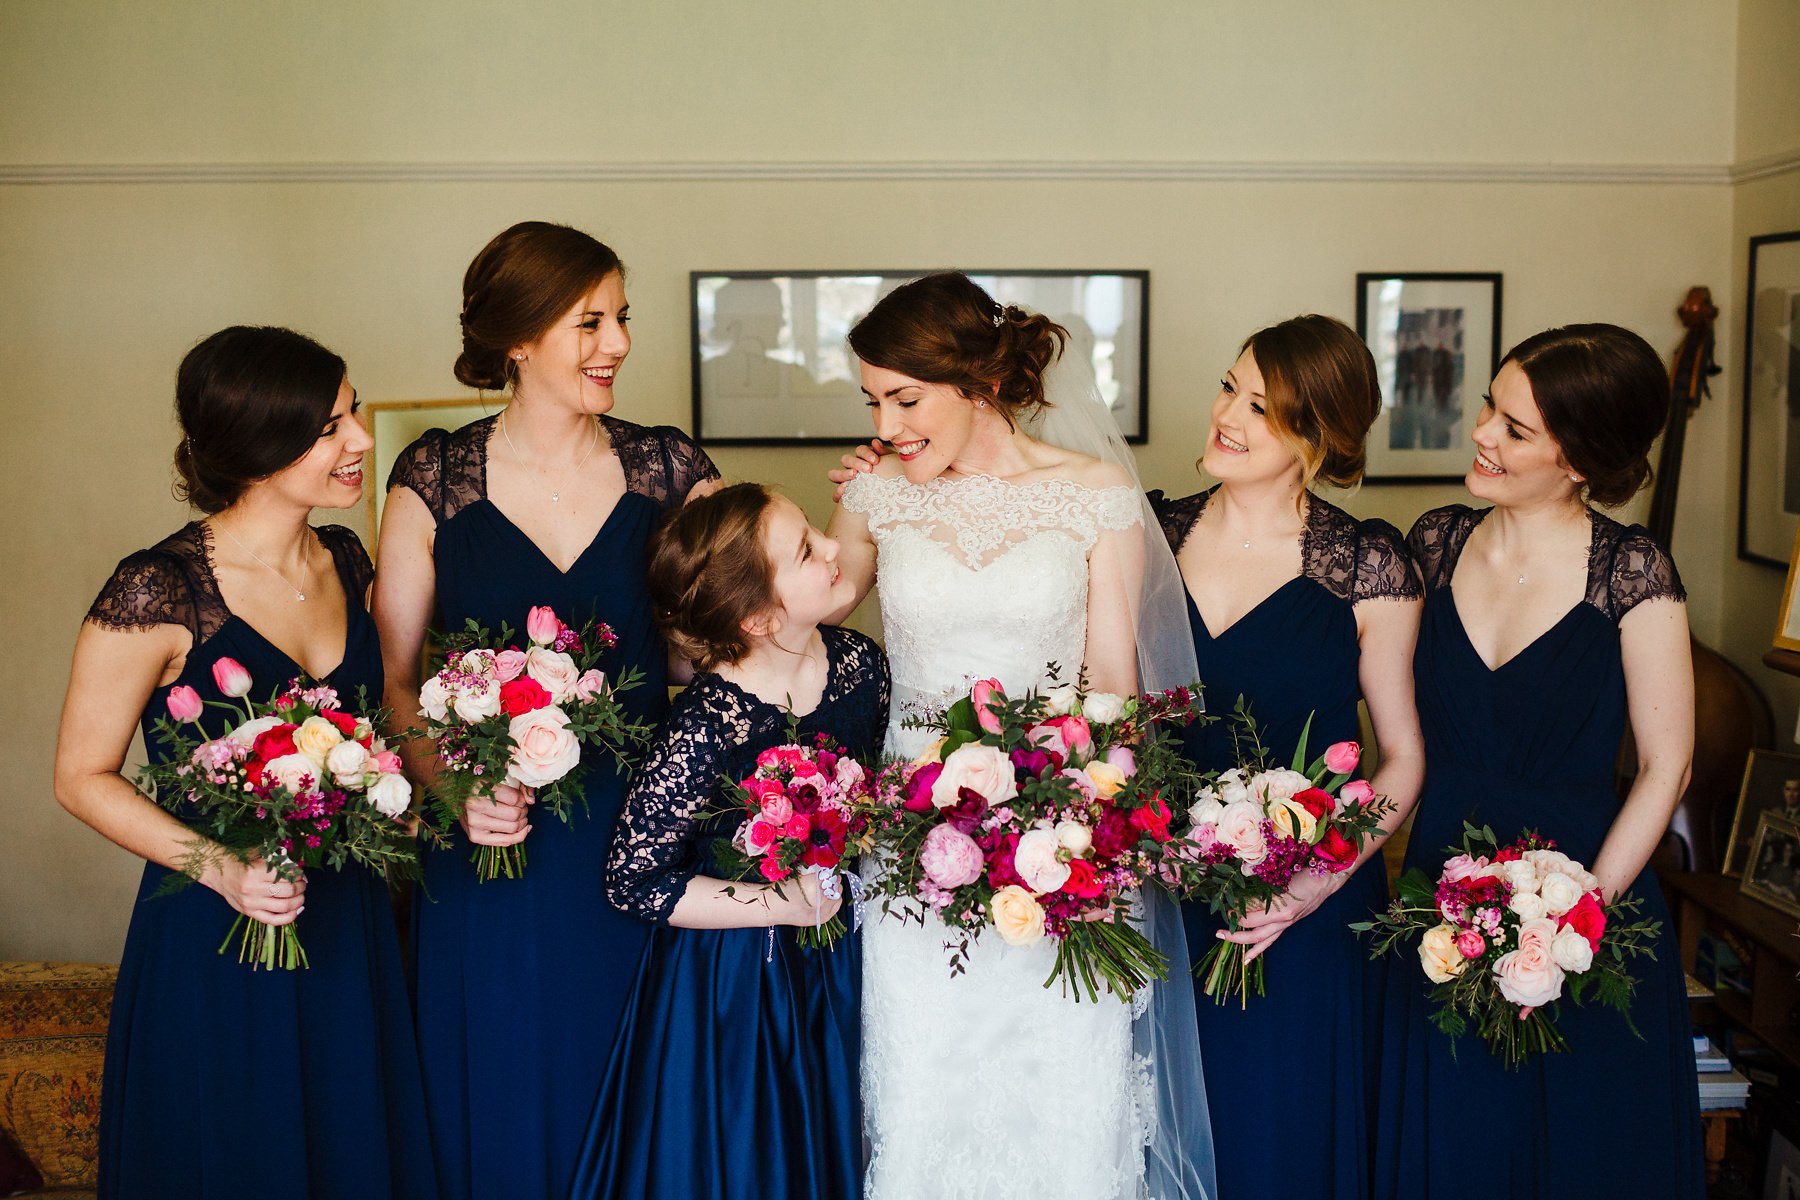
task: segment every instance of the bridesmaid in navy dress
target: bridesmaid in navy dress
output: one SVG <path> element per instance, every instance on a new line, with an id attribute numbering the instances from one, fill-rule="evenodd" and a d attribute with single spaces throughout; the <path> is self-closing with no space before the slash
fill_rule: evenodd
<path id="1" fill-rule="evenodd" d="M 385 882 L 367 869 L 317 870 L 298 882 L 281 882 L 266 865 L 219 854 L 196 884 L 160 898 L 154 894 L 201 836 L 136 791 L 120 773 L 134 732 L 140 727 L 152 760 L 167 758 L 153 727 L 175 685 L 189 686 L 205 701 L 226 701 L 213 677 L 213 664 L 230 657 L 247 669 L 262 700 L 302 674 L 336 689 L 348 711 L 362 688 L 372 706 L 382 696 L 382 660 L 374 626 L 364 608 L 372 567 L 354 533 L 340 526 L 309 527 L 311 508 L 351 508 L 362 498 L 362 457 L 370 447 L 340 357 L 286 329 L 234 327 L 211 336 L 189 352 L 177 376 L 179 493 L 207 516 L 122 562 L 93 605 L 78 639 L 56 757 L 55 792 L 68 811 L 147 862 L 127 935 L 106 1044 L 100 1130 L 99 1195 L 328 1200 L 436 1197 L 418 1062 L 400 954 Z M 239 913 L 278 927 L 299 920 L 311 967 L 261 972 L 217 951 Z M 209 707 L 200 721 L 210 737 L 222 734 L 228 718 Z"/>
<path id="2" fill-rule="evenodd" d="M 471 616 L 491 630 L 523 630 L 531 606 L 548 605 L 570 625 L 604 620 L 620 639 L 603 665 L 610 678 L 636 667 L 645 680 L 620 698 L 637 717 L 659 721 L 667 709 L 667 650 L 653 623 L 644 578 L 647 538 L 663 513 L 712 488 L 717 473 L 705 454 L 676 429 L 634 425 L 611 416 L 614 375 L 630 349 L 622 267 L 611 249 L 569 227 L 528 221 L 502 232 L 475 258 L 465 277 L 458 379 L 472 387 L 513 389 L 504 412 L 454 431 L 430 430 L 400 454 L 388 483 L 374 609 L 387 657 L 388 703 L 400 718 L 417 713 L 420 652 L 435 609 L 447 629 L 461 629 Z M 569 821 L 530 818 L 530 796 L 505 786 L 470 806 L 448 849 L 429 849 L 414 919 L 416 1009 L 429 1114 L 443 1193 L 452 1200 L 564 1196 L 650 924 L 608 905 L 600 881 L 627 775 L 610 762 L 595 765 Z M 479 882 L 470 861 L 472 846 L 522 843 L 528 854 L 523 878 Z M 428 745 L 415 743 L 410 764 L 421 780 L 431 777 Z"/>
<path id="3" fill-rule="evenodd" d="M 1413 670 L 1430 766 L 1406 861 L 1433 874 L 1467 818 L 1491 825 L 1504 841 L 1534 828 L 1595 873 L 1609 898 L 1629 891 L 1646 901 L 1641 916 L 1663 922 L 1654 962 L 1633 960 L 1639 983 L 1631 1014 L 1641 1040 L 1615 1010 L 1562 1003 L 1556 1018 L 1572 1052 L 1541 1057 L 1510 1073 L 1472 1036 L 1455 1048 L 1428 1021 L 1428 983 L 1415 961 L 1395 958 L 1389 970 L 1380 1096 L 1383 1116 L 1377 1160 L 1377 1194 L 1394 1197 L 1703 1197 L 1704 1169 L 1689 1015 L 1670 913 L 1647 863 L 1685 787 L 1694 742 L 1693 689 L 1684 594 L 1672 560 L 1642 527 L 1626 527 L 1587 506 L 1623 504 L 1649 478 L 1648 452 L 1665 419 L 1671 389 L 1656 353 L 1639 336 L 1612 325 L 1576 325 L 1537 334 L 1507 355 L 1473 435 L 1476 451 L 1466 484 L 1489 508 L 1450 506 L 1421 516 L 1409 538 L 1423 570 L 1428 596 Z M 1638 748 L 1639 774 L 1623 805 L 1613 787 L 1614 760 L 1628 719 Z"/>
<path id="4" fill-rule="evenodd" d="M 800 875 L 780 885 L 725 881 L 708 853 L 711 842 L 735 833 L 742 818 L 726 809 L 724 781 L 748 776 L 762 750 L 826 734 L 848 755 L 878 753 L 888 717 L 889 673 L 883 651 L 861 633 L 817 623 L 853 595 L 837 566 L 837 543 L 810 527 L 799 507 L 756 484 L 738 484 L 688 506 L 654 541 L 650 583 L 660 621 L 673 646 L 699 666 L 643 771 L 632 784 L 606 869 L 606 892 L 616 905 L 657 924 L 639 969 L 571 1195 L 581 1200 L 626 1196 L 675 1200 L 834 1200 L 861 1194 L 859 935 L 847 931 L 829 952 L 802 948 L 793 929 L 830 919 L 840 902 L 820 896 L 816 875 Z"/>
<path id="5" fill-rule="evenodd" d="M 1288 764 L 1309 718 L 1308 756 L 1358 737 L 1357 701 L 1366 699 L 1381 751 L 1373 788 L 1396 802 L 1384 828 L 1397 829 L 1417 795 L 1424 770 L 1409 669 L 1423 595 L 1418 574 L 1396 528 L 1379 520 L 1359 521 L 1308 490 L 1315 481 L 1350 487 L 1362 474 L 1365 436 L 1381 405 L 1374 364 L 1359 335 L 1334 318 L 1305 315 L 1265 329 L 1248 338 L 1214 402 L 1202 466 L 1222 482 L 1211 491 L 1172 501 L 1151 495 L 1187 584 L 1198 668 L 1214 723 L 1187 731 L 1186 752 L 1202 770 L 1227 769 L 1236 763 L 1228 715 L 1243 696 L 1277 765 Z M 1221 936 L 1247 945 L 1249 960 L 1264 954 L 1266 995 L 1218 1003 L 1195 987 L 1221 1200 L 1279 1196 L 1366 1197 L 1373 1137 L 1377 975 L 1347 924 L 1386 904 L 1387 886 L 1377 842 L 1367 847 L 1352 873 L 1297 878 L 1289 901 L 1248 918 L 1235 934 L 1202 905 L 1185 906 L 1190 955 L 1197 964 Z"/>

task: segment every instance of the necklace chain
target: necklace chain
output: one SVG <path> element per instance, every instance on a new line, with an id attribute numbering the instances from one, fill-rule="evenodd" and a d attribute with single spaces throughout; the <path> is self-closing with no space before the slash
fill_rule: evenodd
<path id="1" fill-rule="evenodd" d="M 215 519 L 213 523 L 214 527 L 221 530 L 242 550 L 253 560 L 276 575 L 295 592 L 296 600 L 303 603 L 307 598 L 302 587 L 309 581 L 310 549 L 310 539 L 303 531 L 303 539 L 306 543 L 302 561 L 302 586 L 296 586 L 280 571 L 254 553 L 221 522 Z"/>
<path id="2" fill-rule="evenodd" d="M 586 463 L 597 446 L 600 430 L 600 423 L 596 417 L 593 422 L 593 436 L 587 451 L 571 470 L 568 478 L 573 478 Z M 504 438 L 516 461 L 525 466 L 525 461 L 518 451 L 507 429 L 504 409 L 499 416 L 498 423 Z M 552 502 L 560 502 L 560 488 L 552 488 L 550 495 Z"/>

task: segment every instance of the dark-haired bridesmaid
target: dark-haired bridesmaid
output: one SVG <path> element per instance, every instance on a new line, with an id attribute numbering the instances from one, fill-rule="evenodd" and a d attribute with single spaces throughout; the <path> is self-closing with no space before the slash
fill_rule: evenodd
<path id="1" fill-rule="evenodd" d="M 1394 959 L 1388 977 L 1376 1166 L 1377 1195 L 1408 1198 L 1704 1196 L 1704 1169 L 1689 1015 L 1669 910 L 1646 864 L 1686 786 L 1694 742 L 1693 688 L 1684 592 L 1670 555 L 1640 526 L 1623 526 L 1589 506 L 1623 504 L 1649 479 L 1648 453 L 1666 417 L 1671 387 L 1654 350 L 1637 335 L 1613 325 L 1590 324 L 1553 329 L 1527 339 L 1506 356 L 1473 435 L 1476 452 L 1465 483 L 1488 508 L 1454 505 L 1424 514 L 1409 535 L 1428 594 L 1413 671 L 1430 770 L 1407 851 L 1408 864 L 1434 873 L 1467 818 L 1491 825 L 1504 841 L 1533 828 L 1596 874 L 1608 899 L 1630 892 L 1645 901 L 1642 916 L 1662 922 L 1653 960 L 1636 959 L 1632 1027 L 1613 1009 L 1562 1002 L 1556 1018 L 1572 1052 L 1539 1057 L 1510 1072 L 1473 1036 L 1456 1046 L 1428 1023 L 1430 985 L 1415 962 Z M 1612 786 L 1615 755 L 1628 720 L 1639 752 L 1637 781 L 1622 804 Z"/>
<path id="2" fill-rule="evenodd" d="M 1230 769 L 1238 760 L 1229 714 L 1240 696 L 1247 702 L 1275 766 L 1287 763 L 1306 729 L 1309 756 L 1359 737 L 1358 701 L 1366 701 L 1381 755 L 1371 786 L 1395 802 L 1383 829 L 1397 829 L 1418 794 L 1425 766 L 1409 671 L 1423 597 L 1418 573 L 1397 529 L 1381 520 L 1358 520 L 1310 491 L 1315 482 L 1349 487 L 1362 477 L 1365 437 L 1382 404 L 1374 363 L 1359 335 L 1336 319 L 1311 314 L 1268 327 L 1247 338 L 1213 402 L 1201 466 L 1222 482 L 1212 490 L 1175 501 L 1151 495 L 1185 581 L 1197 662 L 1209 707 L 1222 720 L 1187 732 L 1185 750 L 1202 770 Z M 1219 1200 L 1266 1196 L 1366 1197 L 1372 1132 L 1378 974 L 1348 924 L 1385 905 L 1388 888 L 1378 850 L 1385 833 L 1344 874 L 1297 877 L 1288 901 L 1248 917 L 1237 933 L 1200 905 L 1184 907 L 1191 959 L 1197 964 L 1221 937 L 1247 945 L 1247 960 L 1263 955 L 1267 994 L 1218 1004 L 1196 981 L 1196 1003 L 1217 1160 Z"/>
<path id="3" fill-rule="evenodd" d="M 659 721 L 667 711 L 667 650 L 653 622 L 645 579 L 647 539 L 663 513 L 715 488 L 718 473 L 702 450 L 674 427 L 643 427 L 613 417 L 615 377 L 630 348 L 623 266 L 614 252 L 578 229 L 526 221 L 499 233 L 474 259 L 464 276 L 458 380 L 471 387 L 511 392 L 503 412 L 453 431 L 430 430 L 401 453 L 388 482 L 374 610 L 387 657 L 389 706 L 403 716 L 417 713 L 420 654 L 435 611 L 450 630 L 473 618 L 491 630 L 523 628 L 530 608 L 546 604 L 571 625 L 603 620 L 619 642 L 602 665 L 611 679 L 635 667 L 645 680 L 620 698 L 637 717 Z M 650 924 L 608 905 L 601 878 L 627 778 L 614 762 L 595 762 L 568 823 L 532 811 L 530 795 L 504 785 L 469 806 L 447 849 L 426 851 L 424 886 L 414 912 L 417 1014 L 427 1101 L 443 1193 L 452 1200 L 565 1196 Z M 527 844 L 528 864 L 521 878 L 478 881 L 470 847 Z M 428 781 L 430 756 L 416 743 L 409 766 Z"/>
<path id="4" fill-rule="evenodd" d="M 435 1198 L 416 1045 L 386 886 L 380 877 L 355 865 L 284 883 L 266 864 L 217 854 L 197 884 L 168 895 L 155 894 L 205 838 L 137 791 L 121 772 L 134 732 L 141 729 L 152 760 L 167 758 L 153 729 L 175 685 L 191 686 L 206 701 L 224 701 L 211 668 L 227 656 L 246 668 L 263 699 L 300 674 L 338 689 L 347 706 L 362 687 L 372 702 L 382 694 L 382 657 L 364 601 L 373 571 L 356 535 L 342 526 L 309 526 L 313 508 L 350 508 L 362 499 L 362 458 L 370 447 L 341 358 L 300 334 L 277 328 L 232 327 L 206 338 L 185 357 L 177 376 L 179 494 L 206 516 L 123 561 L 95 601 L 78 637 L 56 754 L 54 791 L 64 807 L 108 838 L 147 860 L 124 949 L 106 1045 L 98 1165 L 101 1197 Z M 302 915 L 310 969 L 257 971 L 217 951 L 238 913 L 280 927 Z M 210 707 L 200 721 L 210 737 L 222 735 L 225 720 Z"/>

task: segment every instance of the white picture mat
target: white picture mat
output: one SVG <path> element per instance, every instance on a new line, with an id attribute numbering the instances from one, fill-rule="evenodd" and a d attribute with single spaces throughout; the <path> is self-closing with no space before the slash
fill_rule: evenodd
<path id="1" fill-rule="evenodd" d="M 1485 393 L 1491 381 L 1495 288 L 1489 280 L 1417 280 L 1397 278 L 1364 280 L 1365 339 L 1373 355 L 1382 387 L 1383 409 L 1367 439 L 1367 476 L 1402 478 L 1414 476 L 1460 477 L 1469 470 L 1474 453 L 1470 436 Z M 1463 369 L 1456 396 L 1461 415 L 1460 426 L 1447 449 L 1391 449 L 1390 430 L 1399 402 L 1395 380 L 1400 312 L 1434 309 L 1461 309 Z"/>

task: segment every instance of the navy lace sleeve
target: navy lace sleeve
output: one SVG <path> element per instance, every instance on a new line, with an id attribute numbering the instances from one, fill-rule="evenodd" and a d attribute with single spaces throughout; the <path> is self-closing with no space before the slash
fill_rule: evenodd
<path id="1" fill-rule="evenodd" d="M 199 641 L 201 636 L 197 590 L 188 565 L 180 557 L 159 547 L 135 552 L 121 561 L 87 612 L 85 620 L 108 629 L 139 631 L 166 624 L 183 626 Z"/>
<path id="2" fill-rule="evenodd" d="M 1645 528 L 1638 526 L 1625 527 L 1606 519 L 1607 528 L 1600 535 L 1607 547 L 1603 563 L 1590 564 L 1590 590 L 1602 611 L 1617 622 L 1639 604 L 1650 600 L 1665 599 L 1686 602 L 1686 593 L 1672 558 Z"/>
<path id="3" fill-rule="evenodd" d="M 347 592 L 354 603 L 366 608 L 370 586 L 374 577 L 374 568 L 366 550 L 357 534 L 346 526 L 331 525 L 315 527 L 315 533 L 333 556 Z"/>
<path id="4" fill-rule="evenodd" d="M 620 815 L 602 880 L 606 898 L 618 910 L 653 921 L 666 921 L 700 867 L 701 814 L 711 806 L 719 790 L 732 749 L 750 741 L 751 716 L 741 694 L 711 675 L 702 675 L 676 699 L 672 713 L 650 755 L 634 777 Z"/>
<path id="5" fill-rule="evenodd" d="M 1426 590 L 1434 591 L 1448 584 L 1454 571 L 1456 558 L 1477 513 L 1466 505 L 1452 505 L 1427 512 L 1415 522 L 1406 540 Z"/>
<path id="6" fill-rule="evenodd" d="M 1168 499 L 1160 489 L 1147 493 L 1147 498 L 1169 544 L 1172 553 L 1179 553 L 1181 547 L 1210 496 L 1210 491 L 1199 493 L 1180 499 Z"/>
<path id="7" fill-rule="evenodd" d="M 720 473 L 708 455 L 682 431 L 670 426 L 646 427 L 605 416 L 603 421 L 624 473 L 628 490 L 651 497 L 665 512 L 683 505 L 694 486 L 704 481 L 720 478 Z"/>
<path id="8" fill-rule="evenodd" d="M 386 484 L 387 492 L 399 487 L 409 488 L 425 503 L 435 522 L 441 525 L 446 518 L 445 475 L 445 446 L 450 437 L 446 430 L 435 428 L 427 431 L 405 448 L 395 460 Z"/>
<path id="9" fill-rule="evenodd" d="M 836 647 L 837 665 L 828 700 L 829 718 L 833 727 L 830 731 L 845 751 L 855 755 L 879 753 L 886 728 L 891 697 L 891 674 L 887 656 L 875 641 L 862 633 L 842 627 L 821 626 L 821 634 Z"/>
<path id="10" fill-rule="evenodd" d="M 1369 599 L 1390 599 L 1416 600 L 1423 596 L 1424 588 L 1420 572 L 1406 541 L 1393 524 L 1377 519 L 1358 521 L 1355 581 L 1351 598 L 1353 603 Z"/>

